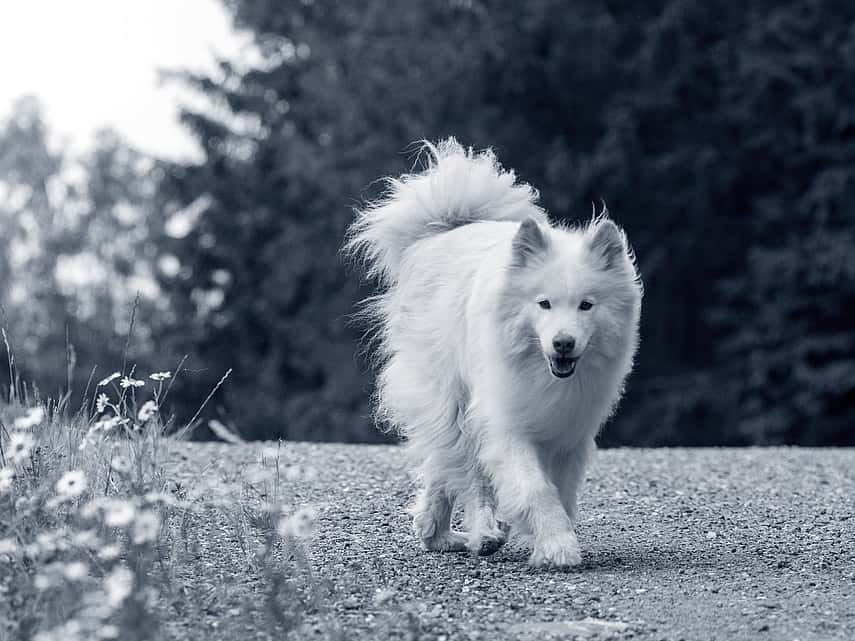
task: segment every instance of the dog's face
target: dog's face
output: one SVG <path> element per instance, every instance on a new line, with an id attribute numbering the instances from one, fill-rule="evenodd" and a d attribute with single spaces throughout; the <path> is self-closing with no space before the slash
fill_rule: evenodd
<path id="1" fill-rule="evenodd" d="M 541 229 L 534 220 L 525 220 L 514 238 L 511 279 L 515 304 L 522 307 L 518 312 L 528 333 L 528 339 L 538 347 L 551 374 L 557 378 L 569 378 L 575 373 L 578 365 L 591 358 L 589 352 L 594 351 L 601 355 L 608 350 L 608 341 L 621 334 L 630 320 L 628 313 L 640 296 L 636 275 L 623 233 L 611 220 L 602 217 L 583 230 Z"/>

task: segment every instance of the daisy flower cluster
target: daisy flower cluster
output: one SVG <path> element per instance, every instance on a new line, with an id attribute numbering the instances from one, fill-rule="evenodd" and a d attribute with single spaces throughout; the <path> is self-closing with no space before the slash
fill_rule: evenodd
<path id="1" fill-rule="evenodd" d="M 2 468 L 6 481 L 0 497 L 0 591 L 9 592 L 13 587 L 22 605 L 28 602 L 57 605 L 39 610 L 39 623 L 32 635 L 34 641 L 74 641 L 78 639 L 112 639 L 121 637 L 120 623 L 129 601 L 134 600 L 137 607 L 145 603 L 144 593 L 152 591 L 141 571 L 152 564 L 153 549 L 163 525 L 162 508 L 173 500 L 171 496 L 151 492 L 142 496 L 103 494 L 94 487 L 110 480 L 93 459 L 77 461 L 82 467 L 63 471 L 53 480 L 55 471 L 39 464 L 32 456 L 29 463 L 22 466 L 20 459 Z M 36 447 L 55 445 L 55 432 L 35 434 Z M 13 637 L 25 631 L 19 628 L 8 630 Z"/>
<path id="2" fill-rule="evenodd" d="M 133 372 L 127 375 L 115 372 L 99 381 L 96 387 L 98 391 L 95 403 L 95 414 L 101 418 L 94 425 L 99 429 L 108 431 L 120 425 L 124 426 L 131 423 L 138 427 L 144 426 L 149 422 L 159 418 L 160 400 L 164 394 L 164 383 L 172 378 L 172 372 L 165 371 L 149 374 L 148 380 L 134 378 Z M 141 393 L 148 383 L 151 383 L 153 397 L 138 405 L 136 396 L 138 389 Z M 110 397 L 111 388 L 115 393 L 115 397 Z"/>
<path id="3" fill-rule="evenodd" d="M 10 477 L 15 473 L 12 468 L 24 465 L 31 455 L 35 441 L 33 434 L 37 427 L 45 421 L 46 413 L 43 407 L 38 406 L 29 409 L 24 413 L 13 419 L 11 431 L 8 435 L 8 441 L 3 452 L 5 458 L 9 459 L 3 469 L 10 469 L 5 476 Z M 3 485 L 2 476 L 0 476 L 0 489 Z"/>
<path id="4" fill-rule="evenodd" d="M 239 628 L 242 634 L 248 621 L 269 623 L 268 638 L 283 638 L 304 615 L 302 608 L 319 600 L 307 553 L 320 519 L 319 507 L 289 502 L 295 485 L 313 480 L 318 472 L 284 457 L 282 444 L 262 448 L 255 464 L 239 468 L 199 469 L 195 476 L 169 476 L 163 462 L 171 458 L 173 438 L 165 438 L 161 410 L 173 376 L 166 370 L 141 376 L 131 372 L 114 372 L 93 384 L 94 396 L 77 416 L 69 417 L 67 409 L 47 402 L 29 407 L 0 402 L 0 638 L 29 638 L 39 641 L 74 641 L 86 639 L 171 638 L 166 629 L 179 611 L 192 627 L 209 616 L 210 603 L 233 604 L 236 600 L 220 574 L 224 565 L 242 577 L 235 585 L 252 585 L 261 599 L 240 600 L 250 604 Z M 246 447 L 235 426 L 216 420 L 208 425 L 227 447 Z M 214 547 L 221 558 L 218 567 L 207 560 Z M 195 598 L 200 582 L 205 585 L 205 600 Z"/>
<path id="5" fill-rule="evenodd" d="M 151 427 L 154 434 L 160 427 L 160 410 L 161 400 L 164 396 L 164 384 L 172 378 L 172 373 L 167 371 L 151 373 L 146 379 L 136 379 L 132 370 L 127 376 L 119 372 L 114 372 L 97 383 L 94 404 L 94 419 L 79 447 L 84 449 L 100 441 L 108 440 L 121 433 L 141 432 Z M 150 389 L 151 398 L 142 402 L 139 396 L 146 393 L 147 385 Z"/>
<path id="6" fill-rule="evenodd" d="M 171 493 L 162 491 L 165 486 L 156 462 L 161 441 L 160 403 L 172 373 L 154 372 L 144 380 L 116 372 L 98 382 L 90 418 L 82 412 L 68 419 L 67 409 L 50 402 L 22 408 L 14 397 L 0 407 L 0 638 L 27 637 L 39 641 L 119 638 L 125 636 L 122 625 L 129 611 L 148 611 L 158 592 L 158 582 L 151 580 L 157 545 L 172 513 L 185 507 Z M 42 605 L 27 612 L 29 606 Z"/>

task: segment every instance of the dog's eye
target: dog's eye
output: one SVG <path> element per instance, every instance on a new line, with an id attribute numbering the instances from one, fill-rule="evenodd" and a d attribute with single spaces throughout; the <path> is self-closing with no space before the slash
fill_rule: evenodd
<path id="1" fill-rule="evenodd" d="M 542 309 L 547 310 L 551 309 L 551 305 L 549 301 L 550 300 L 544 299 L 538 301 L 538 304 Z"/>
<path id="2" fill-rule="evenodd" d="M 593 303 L 589 302 L 591 301 L 584 300 L 579 304 L 579 310 L 583 311 L 587 311 L 589 310 L 593 307 Z"/>

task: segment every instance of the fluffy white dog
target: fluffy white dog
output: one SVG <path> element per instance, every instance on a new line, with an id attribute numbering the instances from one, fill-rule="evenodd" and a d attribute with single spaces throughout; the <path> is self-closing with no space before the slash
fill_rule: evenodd
<path id="1" fill-rule="evenodd" d="M 493 553 L 505 542 L 509 526 L 533 538 L 532 566 L 570 567 L 582 560 L 576 535 L 577 497 L 599 428 L 616 408 L 637 347 L 642 287 L 624 233 L 603 213 L 581 229 L 553 225 L 536 203 L 537 192 L 500 167 L 492 152 L 473 153 L 450 138 L 436 146 L 425 144 L 430 158 L 424 171 L 389 181 L 388 195 L 358 213 L 344 250 L 363 259 L 368 276 L 378 279 L 384 292 L 366 302 L 366 312 L 376 328 L 379 367 L 377 417 L 402 435 L 422 487 L 412 510 L 415 531 L 427 550 Z M 449 528 L 455 500 L 464 504 L 464 533 Z"/>

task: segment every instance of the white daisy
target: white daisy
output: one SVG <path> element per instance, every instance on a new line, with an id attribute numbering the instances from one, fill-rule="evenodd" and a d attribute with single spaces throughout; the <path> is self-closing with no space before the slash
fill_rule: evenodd
<path id="1" fill-rule="evenodd" d="M 149 492 L 144 495 L 145 502 L 151 504 L 160 503 L 164 505 L 173 506 L 177 504 L 177 501 L 173 495 L 163 492 Z"/>
<path id="2" fill-rule="evenodd" d="M 134 580 L 134 575 L 132 571 L 122 566 L 116 566 L 104 579 L 104 587 L 108 604 L 114 608 L 122 604 L 132 592 Z"/>
<path id="3" fill-rule="evenodd" d="M 125 456 L 119 455 L 113 457 L 110 463 L 111 468 L 119 474 L 129 474 L 132 468 L 131 461 Z"/>
<path id="4" fill-rule="evenodd" d="M 42 532 L 36 535 L 34 544 L 41 554 L 48 555 L 52 554 L 61 548 L 60 547 L 57 533 L 51 532 Z"/>
<path id="5" fill-rule="evenodd" d="M 52 576 L 45 574 L 39 574 L 34 577 L 33 582 L 34 587 L 41 592 L 50 588 L 54 585 L 54 580 Z"/>
<path id="6" fill-rule="evenodd" d="M 107 407 L 110 403 L 108 395 L 104 393 L 100 393 L 96 400 L 96 410 L 99 414 L 104 412 Z"/>
<path id="7" fill-rule="evenodd" d="M 25 415 L 18 417 L 13 421 L 13 428 L 20 430 L 26 430 L 34 428 L 42 422 L 45 418 L 44 408 L 38 407 L 30 408 Z"/>
<path id="8" fill-rule="evenodd" d="M 28 458 L 31 452 L 34 442 L 32 435 L 24 432 L 12 432 L 9 438 L 8 449 L 9 456 L 12 462 L 21 462 Z"/>
<path id="9" fill-rule="evenodd" d="M 118 558 L 121 552 L 121 547 L 117 544 L 109 544 L 104 546 L 99 550 L 97 554 L 98 558 L 105 561 L 109 561 Z"/>
<path id="10" fill-rule="evenodd" d="M 317 518 L 317 510 L 312 507 L 303 507 L 289 517 L 284 517 L 280 520 L 277 528 L 280 535 L 285 536 L 292 536 L 298 538 L 306 538 L 312 535 L 314 530 Z"/>
<path id="11" fill-rule="evenodd" d="M 105 524 L 111 527 L 125 527 L 131 523 L 136 515 L 136 509 L 133 503 L 128 501 L 116 500 L 110 500 L 104 507 L 104 520 Z"/>
<path id="12" fill-rule="evenodd" d="M 9 490 L 15 477 L 14 469 L 9 468 L 0 469 L 0 494 L 5 492 Z"/>
<path id="13" fill-rule="evenodd" d="M 85 519 L 92 519 L 96 517 L 107 501 L 111 500 L 104 497 L 98 497 L 86 503 L 79 507 L 79 514 Z"/>
<path id="14" fill-rule="evenodd" d="M 93 426 L 93 431 L 109 431 L 117 427 L 128 423 L 129 419 L 124 419 L 114 415 L 113 417 L 102 419 L 96 422 Z"/>
<path id="15" fill-rule="evenodd" d="M 126 376 L 121 379 L 120 384 L 121 388 L 137 388 L 141 387 L 145 385 L 145 381 L 135 379 L 131 377 Z"/>
<path id="16" fill-rule="evenodd" d="M 150 400 L 145 403 L 141 407 L 138 412 L 138 418 L 141 423 L 145 423 L 152 418 L 155 417 L 159 409 L 157 405 L 154 400 Z"/>
<path id="17" fill-rule="evenodd" d="M 375 591 L 373 599 L 375 605 L 379 607 L 384 605 L 393 599 L 396 595 L 395 591 L 387 588 L 383 589 L 378 588 Z"/>
<path id="18" fill-rule="evenodd" d="M 151 380 L 160 382 L 171 378 L 172 376 L 171 372 L 167 371 L 162 372 L 158 372 L 150 374 L 149 377 Z"/>
<path id="19" fill-rule="evenodd" d="M 135 544 L 140 545 L 156 540 L 160 530 L 161 520 L 158 514 L 151 510 L 146 510 L 139 513 L 135 519 L 132 531 L 132 540 Z"/>
<path id="20" fill-rule="evenodd" d="M 97 387 L 102 387 L 107 385 L 122 375 L 118 372 L 115 372 L 103 379 L 97 384 Z"/>
<path id="21" fill-rule="evenodd" d="M 6 538 L 0 539 L 0 555 L 10 555 L 15 554 L 18 550 L 18 544 L 14 538 Z"/>
<path id="22" fill-rule="evenodd" d="M 63 576 L 70 581 L 78 581 L 87 577 L 89 572 L 86 564 L 77 560 L 76 562 L 67 563 L 63 568 Z"/>
<path id="23" fill-rule="evenodd" d="M 55 487 L 57 494 L 66 499 L 80 496 L 87 489 L 87 479 L 83 471 L 79 470 L 73 470 L 65 473 L 57 482 Z"/>
<path id="24" fill-rule="evenodd" d="M 71 535 L 70 540 L 73 545 L 80 547 L 85 547 L 92 548 L 98 541 L 97 531 L 93 529 L 88 529 L 75 532 Z"/>

